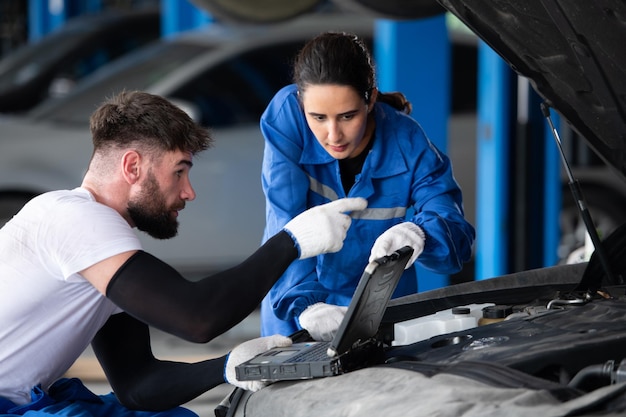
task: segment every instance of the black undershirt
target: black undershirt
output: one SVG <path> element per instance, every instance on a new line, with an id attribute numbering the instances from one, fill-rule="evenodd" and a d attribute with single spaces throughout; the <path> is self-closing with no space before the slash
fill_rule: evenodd
<path id="1" fill-rule="evenodd" d="M 348 195 L 349 191 L 355 183 L 356 176 L 360 174 L 366 158 L 372 148 L 374 138 L 373 134 L 365 149 L 358 155 L 356 157 L 343 159 L 339 160 L 339 167 L 342 184 L 345 194 Z"/>
<path id="2" fill-rule="evenodd" d="M 154 357 L 150 345 L 149 325 L 193 342 L 204 343 L 223 333 L 245 318 L 258 306 L 265 295 L 298 255 L 293 239 L 284 230 L 271 238 L 244 261 L 238 265 L 199 280 L 189 281 L 167 264 L 146 252 L 138 251 L 119 269 L 108 285 L 106 291 L 107 297 L 125 312 L 111 316 L 92 341 L 92 346 L 112 388 L 120 402 L 131 409 L 164 410 L 183 404 L 212 388 L 225 382 L 224 377 L 225 356 L 194 363 L 160 360 Z"/>

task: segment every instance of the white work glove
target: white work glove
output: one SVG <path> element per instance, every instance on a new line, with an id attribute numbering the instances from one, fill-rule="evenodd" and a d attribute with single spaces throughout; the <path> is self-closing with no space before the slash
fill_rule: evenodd
<path id="1" fill-rule="evenodd" d="M 347 307 L 327 304 L 320 302 L 307 307 L 301 314 L 298 319 L 301 327 L 309 332 L 312 338 L 317 341 L 331 341 L 336 333 L 347 311 Z"/>
<path id="2" fill-rule="evenodd" d="M 370 255 L 369 262 L 374 260 L 391 254 L 397 250 L 405 246 L 411 246 L 414 251 L 405 268 L 408 269 L 415 261 L 419 255 L 423 252 L 425 243 L 425 232 L 418 226 L 411 222 L 403 222 L 390 228 L 378 237 L 373 246 Z"/>
<path id="3" fill-rule="evenodd" d="M 351 217 L 346 213 L 363 210 L 367 207 L 367 201 L 362 198 L 345 198 L 311 208 L 292 219 L 284 227 L 296 241 L 300 254 L 299 259 L 309 258 L 325 253 L 341 251 L 347 231 L 351 224 Z"/>
<path id="4" fill-rule="evenodd" d="M 226 362 L 224 375 L 226 382 L 235 386 L 251 391 L 257 391 L 271 383 L 268 381 L 240 381 L 236 379 L 236 374 L 235 367 L 272 348 L 277 347 L 287 347 L 292 345 L 292 340 L 288 337 L 280 335 L 273 335 L 271 336 L 261 337 L 244 342 L 234 348 L 230 353 Z"/>

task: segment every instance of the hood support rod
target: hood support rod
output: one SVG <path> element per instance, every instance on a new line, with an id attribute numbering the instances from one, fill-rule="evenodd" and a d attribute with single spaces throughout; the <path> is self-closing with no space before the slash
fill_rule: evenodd
<path id="1" fill-rule="evenodd" d="M 541 110 L 549 125 L 550 129 L 558 147 L 561 157 L 564 166 L 568 177 L 569 185 L 578 209 L 595 248 L 595 252 L 604 270 L 609 285 L 615 285 L 619 283 L 614 276 L 606 253 L 592 219 L 586 203 L 583 196 L 579 182 L 575 179 L 564 153 L 559 135 L 552 121 L 548 106 L 545 102 L 541 102 Z M 600 282 L 588 283 L 588 288 L 581 288 L 581 290 L 587 291 L 587 296 L 592 297 L 600 287 Z"/>

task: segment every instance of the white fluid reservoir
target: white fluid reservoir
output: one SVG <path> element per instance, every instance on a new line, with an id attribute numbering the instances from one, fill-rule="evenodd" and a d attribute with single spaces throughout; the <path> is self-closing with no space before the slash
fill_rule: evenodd
<path id="1" fill-rule="evenodd" d="M 405 345 L 428 339 L 435 336 L 475 328 L 478 324 L 478 320 L 482 318 L 483 308 L 493 306 L 493 303 L 485 303 L 483 304 L 472 304 L 464 306 L 459 306 L 449 309 L 440 311 L 430 315 L 417 318 L 394 324 L 394 339 L 392 342 L 392 346 Z"/>

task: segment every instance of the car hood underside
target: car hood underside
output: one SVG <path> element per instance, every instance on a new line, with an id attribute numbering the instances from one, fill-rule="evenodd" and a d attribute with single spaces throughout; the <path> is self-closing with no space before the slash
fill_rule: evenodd
<path id="1" fill-rule="evenodd" d="M 587 142 L 594 151 L 622 177 L 626 179 L 626 166 L 624 158 L 626 134 L 626 19 L 626 3 L 622 0 L 530 0 L 521 1 L 499 0 L 437 0 L 442 6 L 460 19 L 507 62 L 513 70 L 530 81 L 536 91 L 548 105 L 558 111 Z"/>

